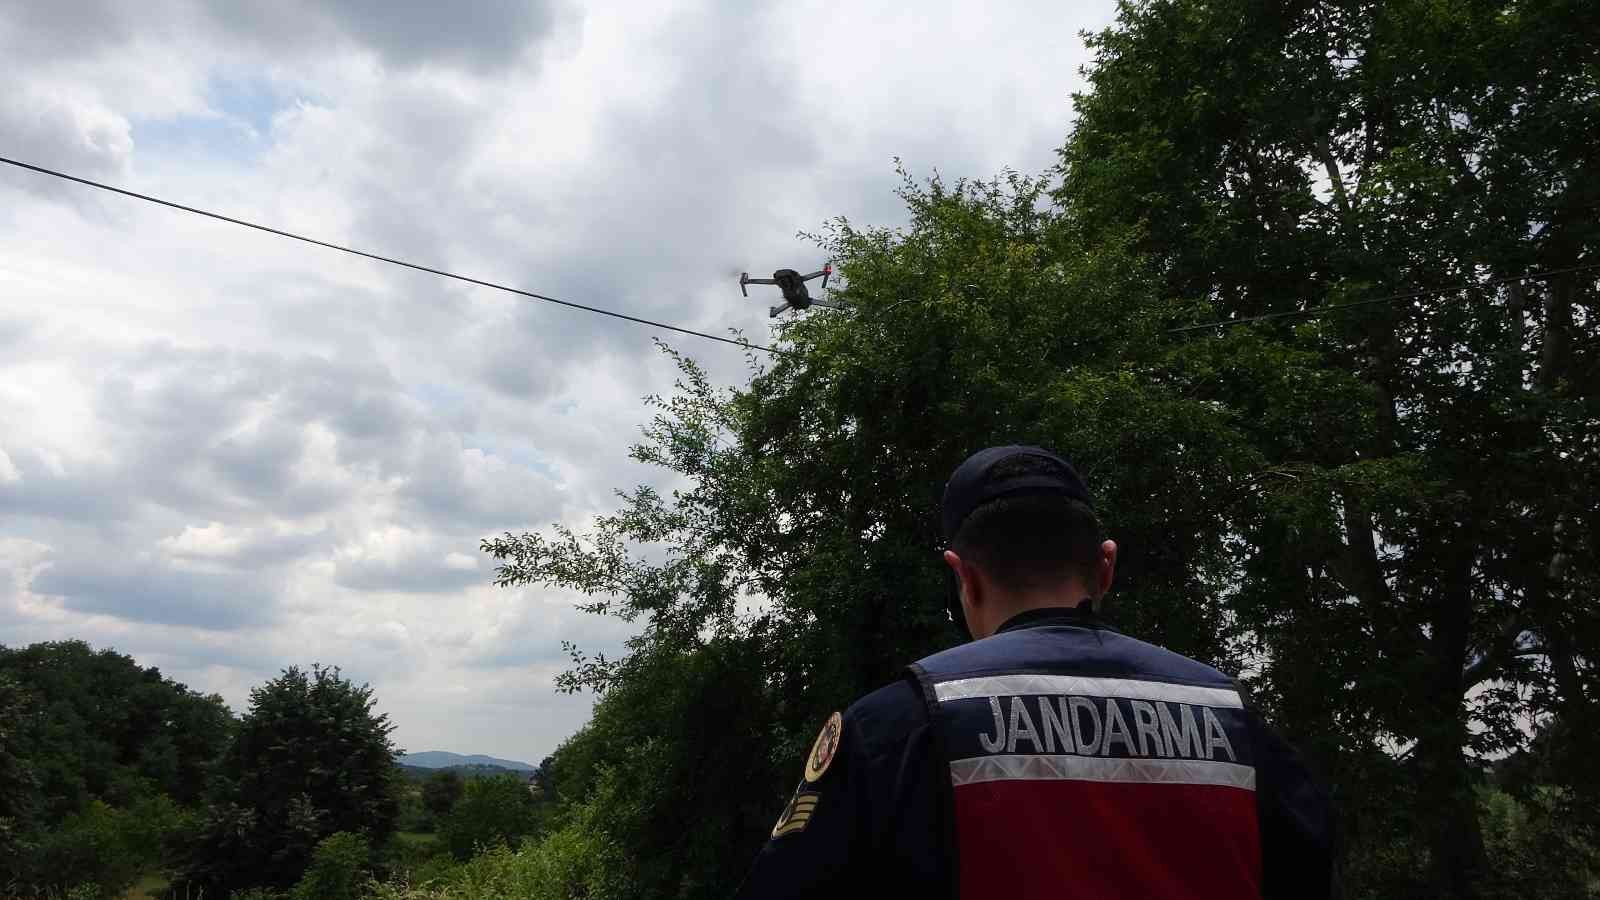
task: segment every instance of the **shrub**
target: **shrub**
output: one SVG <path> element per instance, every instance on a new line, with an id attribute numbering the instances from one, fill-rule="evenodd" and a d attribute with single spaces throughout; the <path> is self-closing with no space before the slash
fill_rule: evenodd
<path id="1" fill-rule="evenodd" d="M 436 873 L 441 867 L 438 861 L 443 860 L 444 868 L 452 867 L 455 862 L 442 842 L 433 834 L 398 832 L 383 848 L 377 876 L 385 880 L 398 880 L 410 883 L 419 883 L 421 874 L 425 872 Z"/>
<path id="2" fill-rule="evenodd" d="M 70 888 L 77 893 L 92 890 L 96 896 L 114 897 L 133 884 L 144 870 L 159 863 L 161 836 L 155 825 L 98 800 L 92 800 L 81 812 L 68 816 L 59 827 L 40 836 L 30 868 L 34 885 L 47 891 Z"/>
<path id="3" fill-rule="evenodd" d="M 421 802 L 436 822 L 445 819 L 464 793 L 464 781 L 458 771 L 446 769 L 431 774 L 423 784 L 421 790 Z"/>
<path id="4" fill-rule="evenodd" d="M 363 887 L 369 879 L 370 863 L 370 847 L 364 835 L 347 832 L 338 832 L 323 839 L 316 847 L 306 871 L 291 893 L 295 900 L 358 900 L 363 894 Z"/>
<path id="5" fill-rule="evenodd" d="M 534 826 L 534 810 L 531 796 L 523 781 L 513 776 L 498 776 L 470 781 L 465 786 L 461 799 L 457 801 L 440 829 L 441 837 L 456 859 L 467 860 L 481 849 L 498 844 L 514 846 L 525 836 L 531 833 Z"/>
<path id="6" fill-rule="evenodd" d="M 1485 896 L 1533 896 L 1555 900 L 1590 898 L 1600 895 L 1600 854 L 1581 831 L 1564 822 L 1559 810 L 1567 795 L 1559 787 L 1535 786 L 1522 798 L 1494 788 L 1479 788 L 1478 800 L 1490 875 Z"/>
<path id="7" fill-rule="evenodd" d="M 575 896 L 591 900 L 621 900 L 635 895 L 620 875 L 622 859 L 614 844 L 580 818 L 538 841 L 529 842 L 516 851 L 504 845 L 493 845 L 467 862 L 454 867 L 429 880 L 396 881 L 374 886 L 374 900 L 566 900 Z"/>

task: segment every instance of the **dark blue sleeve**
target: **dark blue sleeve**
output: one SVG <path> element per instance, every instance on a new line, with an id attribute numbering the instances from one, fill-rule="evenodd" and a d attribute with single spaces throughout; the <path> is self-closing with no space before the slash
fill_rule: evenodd
<path id="1" fill-rule="evenodd" d="M 1332 896 L 1334 860 L 1334 823 L 1330 799 L 1321 784 L 1312 775 L 1298 753 L 1255 714 L 1250 713 L 1256 755 L 1258 812 L 1262 849 L 1264 899 L 1303 898 L 1321 900 Z"/>
<path id="2" fill-rule="evenodd" d="M 927 718 L 919 696 L 909 682 L 897 682 L 863 698 L 844 713 L 839 746 L 825 774 L 813 783 L 802 778 L 777 819 L 770 839 L 758 855 L 737 895 L 740 900 L 776 900 L 780 898 L 834 898 L 860 896 L 888 889 L 889 895 L 929 894 L 922 886 L 943 883 L 948 878 L 937 843 L 935 779 L 940 776 L 927 749 Z"/>
<path id="3" fill-rule="evenodd" d="M 860 867 L 858 844 L 865 778 L 861 758 L 859 728 L 852 716 L 844 719 L 838 747 L 823 776 L 812 783 L 803 777 L 777 817 L 769 840 L 760 852 L 737 895 L 740 900 L 768 900 L 850 895 L 854 871 Z"/>

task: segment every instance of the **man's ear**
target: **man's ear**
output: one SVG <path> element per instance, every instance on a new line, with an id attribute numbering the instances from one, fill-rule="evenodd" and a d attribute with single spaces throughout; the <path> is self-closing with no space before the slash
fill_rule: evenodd
<path id="1" fill-rule="evenodd" d="M 1105 540 L 1100 547 L 1100 558 L 1096 567 L 1096 598 L 1103 597 L 1110 589 L 1114 580 L 1118 549 L 1117 543 L 1111 540 Z"/>
<path id="2" fill-rule="evenodd" d="M 973 602 L 974 596 L 973 574 L 971 566 L 952 550 L 945 550 L 942 555 L 943 560 L 950 568 L 954 577 L 961 600 L 962 606 L 966 607 Z"/>

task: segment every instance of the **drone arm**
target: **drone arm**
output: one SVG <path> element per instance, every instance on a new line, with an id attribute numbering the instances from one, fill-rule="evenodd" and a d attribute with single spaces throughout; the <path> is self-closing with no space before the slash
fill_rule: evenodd
<path id="1" fill-rule="evenodd" d="M 750 278 L 747 273 L 742 272 L 740 278 L 739 283 L 742 295 L 748 298 L 748 293 L 745 287 L 749 284 L 760 284 L 777 285 L 776 281 L 772 279 Z"/>
<path id="2" fill-rule="evenodd" d="M 836 302 L 817 299 L 813 299 L 810 305 L 837 310 L 843 310 L 847 308 L 845 305 Z"/>
<path id="3" fill-rule="evenodd" d="M 831 275 L 833 270 L 830 262 L 821 270 L 802 276 L 802 281 L 809 281 L 820 276 L 823 277 L 822 287 L 826 289 L 828 279 Z"/>

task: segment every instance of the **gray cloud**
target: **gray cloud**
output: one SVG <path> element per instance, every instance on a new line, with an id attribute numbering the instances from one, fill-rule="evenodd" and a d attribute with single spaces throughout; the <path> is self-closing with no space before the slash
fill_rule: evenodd
<path id="1" fill-rule="evenodd" d="M 10 28 L 0 25 L 0 44 L 27 45 L 41 57 L 78 56 L 138 42 L 167 43 L 175 49 L 195 41 L 223 41 L 278 54 L 299 55 L 358 47 L 377 53 L 389 68 L 444 64 L 479 70 L 494 69 L 514 62 L 532 45 L 545 38 L 570 14 L 563 5 L 540 0 L 475 0 L 469 3 L 441 4 L 415 0 L 303 0 L 208 3 L 201 0 L 155 0 L 135 5 L 106 0 L 55 0 L 46 4 L 15 0 L 0 4 Z"/>
<path id="2" fill-rule="evenodd" d="M 73 101 L 73 99 L 36 90 L 10 90 L 0 100 L 0 136 L 4 136 L 4 155 L 24 161 L 97 179 L 114 178 L 125 173 L 134 148 L 128 119 L 102 106 Z M 32 193 L 51 197 L 84 209 L 95 209 L 98 198 L 91 199 L 62 182 L 6 166 L 0 174 L 0 185 L 12 185 Z"/>
<path id="3" fill-rule="evenodd" d="M 458 439 L 436 437 L 424 441 L 399 493 L 407 511 L 422 521 L 437 523 L 451 530 L 488 533 L 523 523 L 531 510 L 541 510 L 558 519 L 562 500 L 549 477 L 473 448 L 464 448 Z"/>
<path id="4" fill-rule="evenodd" d="M 55 562 L 32 580 L 35 593 L 60 597 L 69 610 L 103 614 L 137 622 L 189 625 L 202 628 L 227 629 L 269 622 L 275 608 L 273 586 L 237 572 L 186 571 L 158 563 L 76 555 Z"/>
<path id="5" fill-rule="evenodd" d="M 412 550 L 397 558 L 359 558 L 338 563 L 334 583 L 358 591 L 378 591 L 427 594 L 458 591 L 472 585 L 484 583 L 485 574 L 470 546 L 463 545 L 448 551 L 436 545 Z"/>
<path id="6" fill-rule="evenodd" d="M 474 568 L 453 568 L 437 560 L 409 560 L 397 563 L 360 563 L 339 565 L 336 584 L 359 591 L 386 591 L 427 594 L 457 591 L 483 581 L 483 572 Z"/>
<path id="7" fill-rule="evenodd" d="M 109 468 L 90 465 L 68 471 L 59 468 L 55 460 L 31 447 L 0 445 L 0 450 L 5 450 L 15 476 L 10 479 L 0 479 L 0 524 L 11 518 L 32 517 L 89 523 L 121 520 L 132 512 L 136 504 Z"/>
<path id="8" fill-rule="evenodd" d="M 472 67 L 492 67 L 515 59 L 529 43 L 549 33 L 556 23 L 559 11 L 544 0 L 486 0 L 465 4 L 442 4 L 413 0 L 404 4 L 385 0 L 340 0 L 316 5 L 338 22 L 343 33 L 378 49 L 391 66 L 415 65 L 420 60 L 440 59 Z"/>

